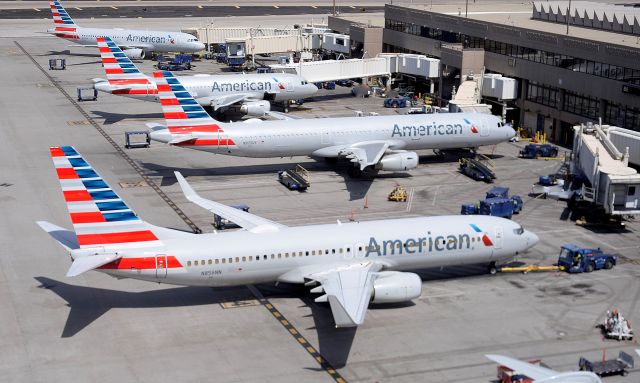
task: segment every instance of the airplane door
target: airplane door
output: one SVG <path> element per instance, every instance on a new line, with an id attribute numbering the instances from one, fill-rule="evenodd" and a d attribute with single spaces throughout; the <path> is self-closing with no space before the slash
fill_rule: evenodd
<path id="1" fill-rule="evenodd" d="M 331 131 L 325 126 L 322 127 L 321 136 L 321 143 L 324 144 L 331 144 L 332 141 L 331 136 Z"/>
<path id="2" fill-rule="evenodd" d="M 218 148 L 225 151 L 228 151 L 229 147 L 228 141 L 228 136 L 224 133 L 219 131 L 218 134 Z"/>
<path id="3" fill-rule="evenodd" d="M 480 132 L 481 136 L 485 137 L 489 135 L 489 128 L 486 119 L 482 118 L 479 119 L 480 125 Z"/>
<path id="4" fill-rule="evenodd" d="M 156 255 L 156 278 L 166 278 L 167 274 L 167 258 L 166 254 L 159 254 L 161 255 Z"/>
<path id="5" fill-rule="evenodd" d="M 500 226 L 496 226 L 495 229 L 495 241 L 494 248 L 497 249 L 501 249 L 503 244 L 503 228 Z"/>

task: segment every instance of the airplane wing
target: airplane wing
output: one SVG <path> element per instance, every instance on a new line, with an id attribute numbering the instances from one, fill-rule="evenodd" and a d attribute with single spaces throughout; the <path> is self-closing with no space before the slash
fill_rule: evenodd
<path id="1" fill-rule="evenodd" d="M 186 181 L 179 171 L 174 173 L 186 198 L 190 201 L 217 215 L 229 220 L 235 223 L 245 229 L 256 233 L 272 231 L 278 231 L 286 226 L 241 210 L 200 197 Z"/>
<path id="2" fill-rule="evenodd" d="M 198 98 L 196 100 L 201 105 L 205 104 L 209 104 L 216 110 L 220 108 L 224 108 L 249 98 L 247 94 L 233 94 L 231 95 L 227 95 L 218 97 L 214 97 Z M 204 99 L 208 102 L 203 103 Z"/>
<path id="3" fill-rule="evenodd" d="M 324 295 L 316 299 L 316 302 L 329 302 L 333 315 L 336 327 L 354 327 L 363 323 L 373 289 L 373 284 L 376 277 L 376 272 L 383 268 L 380 264 L 369 261 L 336 267 L 307 275 L 308 279 L 319 282 L 321 286 L 311 289 L 312 293 L 324 292 Z"/>
<path id="4" fill-rule="evenodd" d="M 372 142 L 367 142 L 357 143 L 343 149 L 337 154 L 340 156 L 345 157 L 351 161 L 360 165 L 360 169 L 363 170 L 368 166 L 377 164 L 380 160 L 390 145 L 388 142 L 382 141 L 374 141 Z"/>

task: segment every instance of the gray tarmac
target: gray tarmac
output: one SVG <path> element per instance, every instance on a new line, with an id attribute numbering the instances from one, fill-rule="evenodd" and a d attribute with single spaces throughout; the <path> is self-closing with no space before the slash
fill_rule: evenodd
<path id="1" fill-rule="evenodd" d="M 98 55 L 85 48 L 68 48 L 68 42 L 49 37 L 0 38 L 0 60 L 3 64 L 0 137 L 0 247 L 0 356 L 0 381 L 23 382 L 91 381 L 96 382 L 214 381 L 219 382 L 326 382 L 343 380 L 353 382 L 495 382 L 496 366 L 482 355 L 494 352 L 524 359 L 539 358 L 555 370 L 575 370 L 580 356 L 600 360 L 604 348 L 610 358 L 622 350 L 635 354 L 636 343 L 604 340 L 596 327 L 608 309 L 618 308 L 635 324 L 640 316 L 639 224 L 632 221 L 624 232 L 582 228 L 569 218 L 563 202 L 530 198 L 528 192 L 538 176 L 552 173 L 560 162 L 517 159 L 517 152 L 525 143 L 507 143 L 480 150 L 494 159 L 499 183 L 525 199 L 524 211 L 513 218 L 540 236 L 540 243 L 517 261 L 545 265 L 555 262 L 561 244 L 568 242 L 601 247 L 622 257 L 615 269 L 580 275 L 545 273 L 487 275 L 483 266 L 417 271 L 424 279 L 422 298 L 408 304 L 370 307 L 364 326 L 357 329 L 333 329 L 329 307 L 315 302 L 305 287 L 265 285 L 219 289 L 166 286 L 131 280 L 117 280 L 93 271 L 72 279 L 64 278 L 70 259 L 34 222 L 40 219 L 71 227 L 47 147 L 73 144 L 143 219 L 158 225 L 188 230 L 187 224 L 148 186 L 137 186 L 142 178 L 14 43 L 15 39 L 45 69 L 51 52 L 67 59 L 67 71 L 46 71 L 73 97 L 77 86 L 89 84 L 92 77 L 104 77 Z M 179 169 L 204 197 L 228 204 L 247 203 L 253 213 L 289 225 L 427 215 L 458 214 L 461 204 L 482 198 L 489 185 L 475 182 L 458 173 L 455 159 L 442 160 L 428 151 L 421 152 L 421 166 L 408 173 L 383 174 L 372 180 L 350 180 L 343 165 L 330 165 L 302 157 L 263 160 L 216 156 L 186 149 L 153 144 L 149 149 L 126 150 L 128 155 L 204 232 L 212 231 L 212 215 L 185 200 L 171 172 Z M 97 101 L 79 104 L 120 147 L 124 144 L 124 131 L 144 128 L 145 122 L 162 121 L 159 105 L 102 94 Z M 392 114 L 402 111 L 381 108 L 381 98 L 360 99 L 347 96 L 348 88 L 324 92 L 291 114 L 307 118 L 353 115 L 355 110 Z M 290 192 L 276 181 L 276 172 L 300 164 L 311 170 L 312 185 L 307 193 Z M 412 204 L 387 202 L 386 196 L 397 183 L 413 191 Z M 214 73 L 223 70 L 216 63 L 198 62 L 193 73 Z M 640 382 L 637 368 L 626 377 L 608 377 L 606 382 Z M 144 60 L 139 66 L 149 74 L 152 63 Z M 320 363 L 308 348 L 321 353 Z"/>

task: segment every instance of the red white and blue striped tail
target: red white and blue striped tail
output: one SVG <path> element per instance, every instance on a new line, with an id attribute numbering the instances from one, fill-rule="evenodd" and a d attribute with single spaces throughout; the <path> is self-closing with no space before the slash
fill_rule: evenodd
<path id="1" fill-rule="evenodd" d="M 209 134 L 223 131 L 219 123 L 215 120 L 205 111 L 172 73 L 168 71 L 157 71 L 153 73 L 156 84 L 160 101 L 168 130 L 173 134 L 191 134 L 204 133 Z M 230 141 L 228 145 L 234 145 Z"/>
<path id="2" fill-rule="evenodd" d="M 96 38 L 97 43 L 106 75 L 109 82 L 122 85 L 147 84 L 151 84 L 148 77 L 141 72 L 136 66 L 114 42 L 108 36 Z"/>
<path id="3" fill-rule="evenodd" d="M 49 2 L 51 11 L 53 16 L 53 21 L 55 25 L 54 32 L 59 32 L 60 36 L 58 37 L 71 38 L 78 38 L 76 33 L 78 27 L 63 7 L 58 0 L 50 0 Z"/>
<path id="4" fill-rule="evenodd" d="M 93 169 L 73 147 L 69 146 L 50 147 L 51 154 L 77 238 L 80 248 L 122 246 L 133 247 L 154 246 L 162 244 L 155 230 L 160 229 L 141 220 Z"/>

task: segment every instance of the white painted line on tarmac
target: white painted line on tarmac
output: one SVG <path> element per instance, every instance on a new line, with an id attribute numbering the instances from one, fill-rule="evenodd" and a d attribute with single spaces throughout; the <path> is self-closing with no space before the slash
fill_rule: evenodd
<path id="1" fill-rule="evenodd" d="M 114 6 L 111 6 L 112 9 L 117 10 L 118 10 L 118 7 Z"/>
<path id="2" fill-rule="evenodd" d="M 41 12 L 41 10 L 37 8 L 33 8 L 35 11 L 40 12 Z"/>

